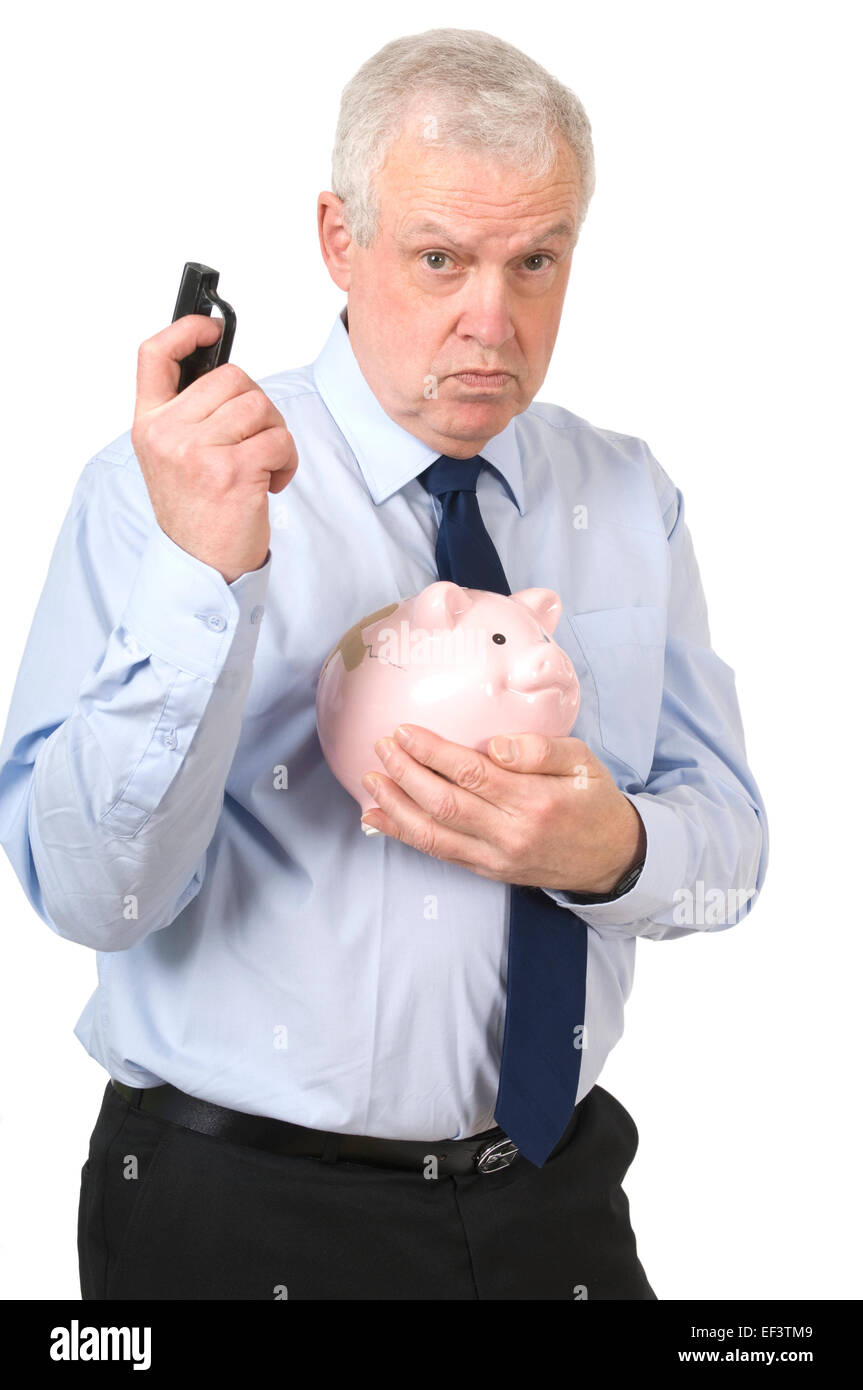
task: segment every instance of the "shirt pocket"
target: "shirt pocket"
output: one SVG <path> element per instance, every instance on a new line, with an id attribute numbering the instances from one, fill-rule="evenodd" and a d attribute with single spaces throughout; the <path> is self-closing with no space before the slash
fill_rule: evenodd
<path id="1" fill-rule="evenodd" d="M 576 642 L 570 653 L 582 686 L 582 705 L 576 725 L 577 734 L 605 761 L 604 754 L 618 764 L 624 775 L 633 772 L 641 785 L 647 780 L 653 760 L 663 692 L 666 625 L 666 610 L 658 606 L 633 606 L 566 614 L 568 626 Z M 596 748 L 592 740 L 598 739 L 600 747 Z"/>

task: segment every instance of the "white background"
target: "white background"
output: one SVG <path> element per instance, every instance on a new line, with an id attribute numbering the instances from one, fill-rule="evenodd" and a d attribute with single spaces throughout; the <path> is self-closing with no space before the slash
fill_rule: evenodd
<path id="1" fill-rule="evenodd" d="M 299 6 L 261 1 L 125 5 L 86 3 L 18 8 L 6 25 L 3 82 L 2 378 L 4 467 L 0 580 L 5 597 L 0 694 L 4 714 L 58 529 L 86 459 L 132 424 L 137 344 L 170 322 L 183 261 L 198 258 L 220 269 L 220 290 L 239 312 L 233 359 L 255 378 L 314 359 L 343 300 L 321 263 L 315 228 L 315 195 L 330 184 L 330 156 L 340 90 L 362 61 L 390 39 L 440 24 L 486 29 L 520 46 L 581 95 L 594 129 L 598 188 L 581 233 L 555 358 L 540 394 L 597 424 L 643 437 L 684 494 L 718 652 L 736 671 L 751 766 L 767 801 L 772 851 L 766 886 L 752 916 L 728 931 L 640 945 L 625 1034 L 599 1078 L 636 1119 L 641 1145 L 625 1182 L 641 1259 L 659 1299 L 860 1298 L 860 868 L 857 771 L 859 619 L 851 600 L 859 567 L 860 244 L 857 6 L 837 3 L 694 3 L 551 0 L 540 6 L 476 0 L 417 9 L 401 4 Z M 95 982 L 95 955 L 54 935 L 31 909 L 5 856 L 0 856 L 2 922 L 2 1296 L 7 1298 L 79 1298 L 75 1241 L 79 1176 L 106 1079 L 71 1032 Z"/>

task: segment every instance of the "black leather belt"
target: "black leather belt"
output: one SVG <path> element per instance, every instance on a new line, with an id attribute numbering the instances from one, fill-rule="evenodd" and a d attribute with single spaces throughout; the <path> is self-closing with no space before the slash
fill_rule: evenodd
<path id="1" fill-rule="evenodd" d="M 168 1084 L 143 1089 L 133 1088 L 112 1078 L 111 1085 L 132 1107 L 205 1135 L 285 1155 L 315 1157 L 330 1163 L 341 1160 L 413 1171 L 427 1178 L 460 1174 L 491 1174 L 510 1165 L 519 1155 L 517 1148 L 499 1127 L 462 1140 L 398 1140 L 314 1130 L 278 1119 L 235 1111 L 191 1096 Z M 577 1124 L 579 1106 L 551 1157 L 555 1156 L 567 1143 Z"/>

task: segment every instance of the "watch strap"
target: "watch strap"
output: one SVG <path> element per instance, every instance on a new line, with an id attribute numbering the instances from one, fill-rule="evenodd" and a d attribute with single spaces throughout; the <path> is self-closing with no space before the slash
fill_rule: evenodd
<path id="1" fill-rule="evenodd" d="M 614 901 L 632 889 L 638 881 L 646 859 L 642 859 L 639 863 L 625 873 L 611 891 L 605 894 L 572 893 L 568 895 L 573 902 L 580 905 L 587 905 Z"/>

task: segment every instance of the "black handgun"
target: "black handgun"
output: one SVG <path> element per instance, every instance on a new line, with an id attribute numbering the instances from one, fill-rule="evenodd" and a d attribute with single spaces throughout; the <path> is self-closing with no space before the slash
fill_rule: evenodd
<path id="1" fill-rule="evenodd" d="M 190 313 L 211 315 L 213 307 L 217 306 L 223 315 L 224 325 L 220 339 L 210 346 L 201 346 L 181 361 L 178 392 L 183 390 L 200 376 L 229 360 L 236 324 L 236 316 L 233 308 L 216 293 L 219 276 L 218 271 L 202 263 L 186 262 L 184 269 L 172 321 Z"/>

